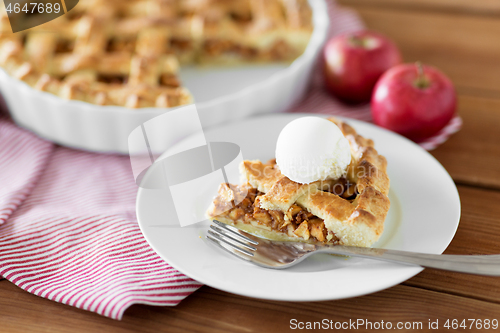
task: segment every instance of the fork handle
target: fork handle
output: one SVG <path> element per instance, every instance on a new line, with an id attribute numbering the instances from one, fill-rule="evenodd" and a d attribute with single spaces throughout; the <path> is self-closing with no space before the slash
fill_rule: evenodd
<path id="1" fill-rule="evenodd" d="M 341 255 L 353 256 L 392 262 L 403 263 L 444 270 L 466 273 L 495 276 L 500 276 L 500 255 L 449 255 L 429 254 L 388 249 L 372 248 L 355 247 L 339 245 L 332 246 L 326 246 L 318 247 L 317 252 L 322 252 Z"/>

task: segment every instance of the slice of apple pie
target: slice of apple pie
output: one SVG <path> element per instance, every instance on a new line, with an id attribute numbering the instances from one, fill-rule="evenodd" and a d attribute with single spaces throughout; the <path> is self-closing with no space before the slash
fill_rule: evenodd
<path id="1" fill-rule="evenodd" d="M 282 174 L 274 159 L 266 163 L 258 161 L 244 161 L 240 167 L 240 171 L 246 183 L 242 185 L 221 184 L 217 195 L 207 213 L 208 217 L 236 227 L 256 235 L 275 240 L 315 242 L 368 247 L 378 240 L 383 231 L 384 223 L 390 204 L 388 197 L 389 179 L 386 173 L 387 160 L 376 152 L 372 140 L 363 138 L 348 124 L 332 118 L 349 142 L 351 153 L 351 162 L 347 168 L 346 175 L 338 179 L 328 179 L 305 184 L 296 183 Z"/>

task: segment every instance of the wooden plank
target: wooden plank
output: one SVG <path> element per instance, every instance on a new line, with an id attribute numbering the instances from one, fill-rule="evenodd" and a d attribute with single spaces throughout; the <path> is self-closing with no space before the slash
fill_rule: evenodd
<path id="1" fill-rule="evenodd" d="M 1 281 L 0 288 L 1 328 L 7 332 L 66 332 L 69 328 L 73 332 L 160 332 L 164 331 L 175 332 L 195 331 L 202 332 L 278 332 L 289 330 L 291 318 L 302 322 L 327 320 L 340 321 L 363 319 L 373 322 L 380 321 L 396 323 L 401 321 L 420 322 L 424 325 L 428 325 L 429 319 L 433 321 L 437 319 L 443 324 L 446 319 L 487 318 L 496 318 L 500 312 L 500 305 L 492 303 L 401 285 L 373 294 L 356 298 L 336 301 L 297 303 L 258 300 L 234 295 L 204 287 L 175 307 L 156 307 L 136 304 L 127 311 L 122 321 L 116 321 L 88 312 L 43 299 L 27 293 L 6 281 Z M 358 331 L 368 331 L 362 328 Z"/>
<path id="2" fill-rule="evenodd" d="M 362 6 L 370 6 L 394 8 L 412 10 L 420 10 L 454 12 L 481 15 L 496 15 L 500 14 L 500 2 L 496 0 L 480 0 L 468 1 L 446 0 L 379 0 L 375 1 L 371 0 L 340 0 L 337 2 L 343 5 L 355 7 Z"/>
<path id="3" fill-rule="evenodd" d="M 499 315 L 500 305 L 435 292 L 422 289 L 398 285 L 390 289 L 369 295 L 356 298 L 335 301 L 298 303 L 267 301 L 252 299 L 229 294 L 209 288 L 202 289 L 197 298 L 193 298 L 180 306 L 177 310 L 182 311 L 184 306 L 189 307 L 191 312 L 202 313 L 203 309 L 211 308 L 206 315 L 213 319 L 231 322 L 248 331 L 282 332 L 290 327 L 290 319 L 296 319 L 300 321 L 319 321 L 325 319 L 336 321 L 345 321 L 363 319 L 373 322 L 382 320 L 394 322 L 405 321 L 428 323 L 429 319 L 433 320 L 438 319 L 443 322 L 448 318 L 462 319 L 472 316 L 480 316 L 494 318 Z M 212 303 L 217 306 L 213 307 L 206 306 Z M 132 315 L 135 308 L 127 314 Z"/>
<path id="4" fill-rule="evenodd" d="M 468 96 L 459 96 L 459 112 L 464 122 L 462 130 L 454 135 L 445 143 L 434 151 L 432 153 L 443 165 L 457 183 L 468 184 L 500 189 L 500 99 Z"/>
<path id="5" fill-rule="evenodd" d="M 368 28 L 378 31 L 392 38 L 397 44 L 401 50 L 405 61 L 410 62 L 420 61 L 438 67 L 452 79 L 460 93 L 474 89 L 489 91 L 500 97 L 500 66 L 500 44 L 497 39 L 500 34 L 500 22 L 497 18 L 429 12 L 401 10 L 389 8 L 378 8 L 371 6 L 355 6 Z"/>
<path id="6" fill-rule="evenodd" d="M 455 237 L 445 253 L 450 254 L 500 254 L 500 225 L 499 221 L 500 213 L 500 192 L 469 187 L 459 186 L 459 192 L 462 204 L 462 218 Z M 454 273 L 430 269 L 426 269 L 420 274 L 406 282 L 404 284 L 484 300 L 500 303 L 500 278 Z"/>

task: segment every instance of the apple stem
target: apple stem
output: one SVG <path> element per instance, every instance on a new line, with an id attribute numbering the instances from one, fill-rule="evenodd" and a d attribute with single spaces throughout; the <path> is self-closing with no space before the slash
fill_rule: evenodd
<path id="1" fill-rule="evenodd" d="M 416 64 L 419 77 L 419 79 L 422 79 L 423 77 L 424 72 L 423 71 L 423 67 L 421 62 L 419 61 L 417 61 Z"/>
<path id="2" fill-rule="evenodd" d="M 421 62 L 419 61 L 418 60 L 415 64 L 417 68 L 418 77 L 414 84 L 415 84 L 416 87 L 422 89 L 426 88 L 429 86 L 429 82 L 425 76 L 423 66 Z"/>
<path id="3" fill-rule="evenodd" d="M 359 38 L 359 37 L 355 35 L 351 35 L 349 38 L 350 43 L 355 46 L 358 47 L 359 47 L 363 46 L 363 42 L 362 38 Z"/>

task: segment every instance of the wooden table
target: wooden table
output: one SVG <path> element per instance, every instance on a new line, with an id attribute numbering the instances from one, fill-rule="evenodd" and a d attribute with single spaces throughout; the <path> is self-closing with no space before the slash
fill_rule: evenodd
<path id="1" fill-rule="evenodd" d="M 393 38 L 399 46 L 406 62 L 420 61 L 439 67 L 454 81 L 459 95 L 459 112 L 464 121 L 464 129 L 432 153 L 447 169 L 457 184 L 462 204 L 462 218 L 456 235 L 445 254 L 485 254 L 500 253 L 500 2 L 493 0 L 460 1 L 454 0 L 342 0 L 342 4 L 356 9 L 369 27 Z M 500 319 L 500 278 L 476 276 L 426 269 L 412 279 L 386 290 L 358 298 L 336 301 L 305 303 L 292 303 L 258 300 L 230 294 L 207 287 L 202 288 L 175 307 L 160 307 L 136 305 L 127 310 L 122 321 L 116 321 L 91 313 L 34 296 L 20 289 L 6 280 L 0 281 L 0 332 L 30 331 L 117 332 L 136 331 L 149 332 L 170 331 L 275 332 L 289 330 L 291 318 L 306 322 L 327 319 L 338 321 L 365 319 L 372 321 L 419 322 L 426 328 L 429 321 L 439 320 L 441 327 L 447 319 Z"/>

